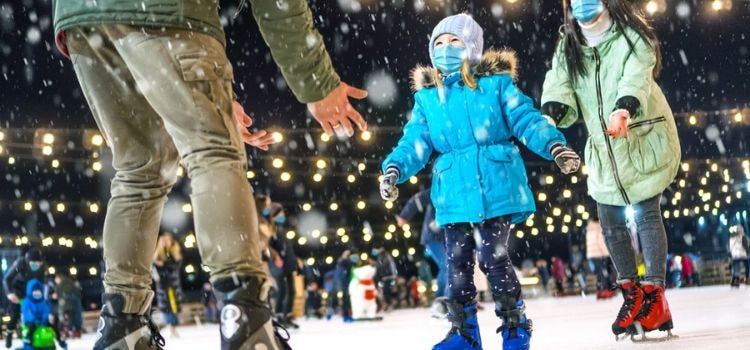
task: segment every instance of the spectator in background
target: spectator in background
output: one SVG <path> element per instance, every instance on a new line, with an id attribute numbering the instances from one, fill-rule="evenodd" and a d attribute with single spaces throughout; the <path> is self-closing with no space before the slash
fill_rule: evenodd
<path id="1" fill-rule="evenodd" d="M 551 275 L 555 282 L 556 292 L 556 296 L 564 296 L 564 291 L 563 284 L 565 281 L 566 271 L 564 262 L 559 257 L 553 256 L 551 259 L 552 264 L 551 269 Z"/>
<path id="2" fill-rule="evenodd" d="M 83 319 L 82 314 L 83 310 L 81 297 L 82 289 L 78 281 L 72 279 L 66 273 L 58 272 L 55 276 L 54 281 L 55 285 L 53 291 L 54 296 L 57 300 L 57 306 L 58 332 L 65 333 L 70 332 L 70 337 L 75 338 L 80 338 L 83 324 Z M 67 325 L 66 329 L 62 328 L 60 323 Z"/>
<path id="3" fill-rule="evenodd" d="M 425 288 L 425 292 L 423 296 L 425 297 L 425 302 L 429 302 L 432 296 L 432 282 L 433 278 L 432 269 L 428 261 L 420 258 L 418 258 L 416 263 L 418 279 L 422 284 Z"/>
<path id="4" fill-rule="evenodd" d="M 305 308 L 305 317 L 308 318 L 312 318 L 312 317 L 320 319 L 324 315 L 321 311 L 322 307 L 322 299 L 318 287 L 318 283 L 315 281 L 313 281 L 308 284 L 306 289 Z"/>
<path id="5" fill-rule="evenodd" d="M 597 299 L 608 299 L 614 297 L 615 293 L 613 289 L 613 282 L 612 278 L 613 274 L 612 264 L 607 246 L 606 245 L 602 231 L 602 228 L 597 218 L 593 218 L 588 222 L 586 230 L 586 256 L 588 260 L 590 270 L 596 274 L 597 278 Z"/>
<path id="6" fill-rule="evenodd" d="M 44 286 L 40 280 L 33 278 L 27 282 L 26 291 L 26 296 L 21 303 L 22 321 L 26 329 L 26 334 L 24 338 L 24 350 L 35 350 L 33 343 L 35 338 L 34 334 L 39 327 L 49 327 L 53 320 L 51 306 L 44 296 Z M 64 350 L 68 347 L 59 335 L 58 335 L 57 339 Z"/>
<path id="7" fill-rule="evenodd" d="M 29 249 L 24 256 L 20 257 L 9 267 L 4 276 L 3 281 L 3 287 L 7 298 L 10 302 L 10 320 L 6 326 L 7 331 L 5 341 L 6 348 L 11 348 L 13 335 L 21 316 L 21 310 L 20 301 L 26 297 L 26 288 L 29 280 L 36 279 L 42 282 L 45 278 L 46 269 L 41 251 L 34 249 Z"/>
<path id="8" fill-rule="evenodd" d="M 430 189 L 419 192 L 408 200 L 397 218 L 397 223 L 400 227 L 404 227 L 408 222 L 413 220 L 419 214 L 423 215 L 422 226 L 420 234 L 420 243 L 425 247 L 425 256 L 429 258 L 435 263 L 438 268 L 437 281 L 437 290 L 434 295 L 435 301 L 432 309 L 432 316 L 440 318 L 445 317 L 447 313 L 446 298 L 445 294 L 447 279 L 447 268 L 445 246 L 445 237 L 444 230 L 439 227 L 435 220 L 435 209 L 432 203 L 430 195 Z M 431 282 L 425 284 L 431 287 Z"/>
<path id="9" fill-rule="evenodd" d="M 745 271 L 744 279 L 746 284 L 750 285 L 750 261 L 748 257 L 748 238 L 742 225 L 737 224 L 735 226 L 735 232 L 732 233 L 729 240 L 729 248 L 732 261 L 732 277 L 731 286 L 738 287 L 742 281 L 740 277 L 740 271 L 741 265 L 744 265 Z"/>
<path id="10" fill-rule="evenodd" d="M 584 255 L 581 249 L 578 245 L 572 245 L 571 248 L 570 259 L 571 257 L 570 267 L 569 265 L 570 270 L 569 289 L 571 290 L 575 290 L 575 282 L 578 282 L 582 294 L 585 295 L 586 281 L 585 283 L 584 259 Z"/>
<path id="11" fill-rule="evenodd" d="M 328 305 L 327 319 L 330 320 L 332 316 L 332 312 L 335 308 L 334 305 L 338 302 L 344 322 L 348 323 L 353 321 L 351 314 L 351 300 L 349 294 L 349 282 L 351 278 L 351 271 L 353 266 L 359 262 L 359 257 L 356 253 L 352 254 L 350 250 L 345 250 L 341 255 L 337 262 L 334 278 L 334 292 L 329 294 Z"/>
<path id="12" fill-rule="evenodd" d="M 398 271 L 394 259 L 384 248 L 380 247 L 372 250 L 372 256 L 375 261 L 376 274 L 375 279 L 379 291 L 378 295 L 382 297 L 383 306 L 382 307 L 385 312 L 395 307 L 398 302 L 398 288 L 396 279 L 398 275 Z"/>
<path id="13" fill-rule="evenodd" d="M 169 335 L 173 337 L 179 337 L 175 327 L 179 324 L 180 303 L 182 295 L 180 276 L 182 261 L 182 257 L 180 244 L 175 240 L 173 234 L 169 232 L 164 232 L 158 239 L 154 256 L 154 266 L 155 272 L 154 281 L 156 285 L 157 299 L 157 306 L 164 316 L 164 320 Z"/>
<path id="14" fill-rule="evenodd" d="M 682 268 L 681 277 L 685 287 L 689 287 L 693 285 L 693 274 L 694 268 L 692 260 L 688 253 L 683 253 L 681 256 L 681 262 Z"/>
<path id="15" fill-rule="evenodd" d="M 670 286 L 676 288 L 680 288 L 682 284 L 681 276 L 682 274 L 682 257 L 677 254 L 673 254 L 670 264 L 670 269 L 671 273 L 670 278 Z"/>
<path id="16" fill-rule="evenodd" d="M 545 292 L 548 292 L 548 284 L 551 276 L 549 270 L 547 261 L 543 259 L 538 259 L 535 264 L 539 277 L 541 280 L 542 286 Z"/>
<path id="17" fill-rule="evenodd" d="M 286 216 L 282 206 L 278 203 L 272 203 L 270 197 L 266 197 L 266 205 L 262 212 L 263 217 L 273 226 L 273 234 L 270 239 L 269 246 L 275 252 L 274 256 L 276 265 L 281 270 L 274 275 L 278 291 L 278 297 L 275 310 L 277 321 L 285 327 L 296 329 L 300 326 L 294 322 L 293 310 L 294 300 L 296 295 L 295 274 L 299 271 L 299 267 L 293 243 L 286 236 Z"/>
<path id="18" fill-rule="evenodd" d="M 214 293 L 213 288 L 210 282 L 206 282 L 203 286 L 203 298 L 204 310 L 205 322 L 210 323 L 218 323 L 219 319 L 216 297 Z"/>

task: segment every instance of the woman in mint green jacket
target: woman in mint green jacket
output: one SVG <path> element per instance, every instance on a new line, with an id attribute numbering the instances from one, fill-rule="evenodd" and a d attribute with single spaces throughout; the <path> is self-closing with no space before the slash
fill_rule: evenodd
<path id="1" fill-rule="evenodd" d="M 542 99 L 542 110 L 561 127 L 571 126 L 579 117 L 583 117 L 590 135 L 586 143 L 585 160 L 589 169 L 588 190 L 596 202 L 608 249 L 618 272 L 618 282 L 625 300 L 612 327 L 615 334 L 672 329 L 672 323 L 663 288 L 665 275 L 666 235 L 660 211 L 661 192 L 674 180 L 680 161 L 680 147 L 673 115 L 663 93 L 655 81 L 660 66 L 660 49 L 654 31 L 626 0 L 572 0 L 569 7 L 567 0 L 563 2 L 565 17 L 561 38 L 546 77 Z M 626 207 L 632 207 L 647 270 L 644 280 L 638 282 L 635 255 L 626 224 Z"/>

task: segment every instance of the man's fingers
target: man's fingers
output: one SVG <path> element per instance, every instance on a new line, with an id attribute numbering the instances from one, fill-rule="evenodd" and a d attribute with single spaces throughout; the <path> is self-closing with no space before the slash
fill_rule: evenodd
<path id="1" fill-rule="evenodd" d="M 357 99 L 363 99 L 367 97 L 369 93 L 365 90 L 359 89 L 351 86 L 347 84 L 345 84 L 346 88 L 346 92 L 348 96 Z"/>
<path id="2" fill-rule="evenodd" d="M 340 120 L 339 128 L 343 128 L 343 129 L 346 133 L 347 136 L 351 137 L 354 133 L 354 131 L 351 123 L 348 118 L 344 115 L 342 115 L 342 118 L 338 120 Z"/>
<path id="3" fill-rule="evenodd" d="M 358 127 L 361 131 L 363 131 L 367 130 L 367 123 L 359 112 L 349 104 L 348 103 L 346 109 L 347 113 L 347 117 L 353 121 Z"/>

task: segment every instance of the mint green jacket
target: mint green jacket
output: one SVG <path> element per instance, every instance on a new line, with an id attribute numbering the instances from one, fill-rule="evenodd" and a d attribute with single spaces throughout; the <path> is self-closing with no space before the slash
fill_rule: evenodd
<path id="1" fill-rule="evenodd" d="M 589 133 L 585 153 L 585 160 L 588 171 L 588 192 L 598 203 L 621 206 L 638 203 L 661 193 L 675 179 L 680 163 L 680 145 L 673 115 L 664 95 L 654 79 L 653 72 L 656 62 L 655 52 L 649 43 L 630 28 L 621 29 L 615 24 L 606 39 L 594 47 L 584 47 L 584 57 L 586 72 L 574 85 L 569 78 L 562 45 L 559 45 L 552 61 L 552 67 L 547 73 L 543 88 L 542 103 L 557 102 L 569 107 L 567 113 L 559 122 L 558 127 L 569 127 L 582 115 Z M 630 119 L 628 139 L 610 137 L 605 134 L 610 114 L 615 108 L 616 101 L 625 95 L 637 98 L 640 104 L 638 112 Z M 626 36 L 634 45 L 634 51 L 630 48 Z"/>
<path id="2" fill-rule="evenodd" d="M 300 102 L 306 103 L 320 100 L 340 84 L 340 80 L 333 68 L 321 36 L 313 25 L 311 12 L 305 0 L 250 0 L 253 15 L 264 39 L 270 48 L 273 57 L 292 91 Z M 211 35 L 226 45 L 225 35 L 218 12 L 218 0 L 53 0 L 55 36 L 59 38 L 59 33 L 73 27 L 119 24 L 137 26 L 178 28 Z"/>

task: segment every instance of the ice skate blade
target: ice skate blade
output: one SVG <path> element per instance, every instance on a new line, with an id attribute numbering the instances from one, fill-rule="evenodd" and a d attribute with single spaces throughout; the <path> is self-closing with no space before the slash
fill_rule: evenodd
<path id="1" fill-rule="evenodd" d="M 644 334 L 640 335 L 640 338 L 636 338 L 636 335 L 631 335 L 631 341 L 634 343 L 654 343 L 665 342 L 674 339 L 679 338 L 679 336 L 672 334 L 672 332 L 671 331 L 667 331 L 667 335 L 662 337 L 654 338 L 645 337 L 647 336 Z"/>

